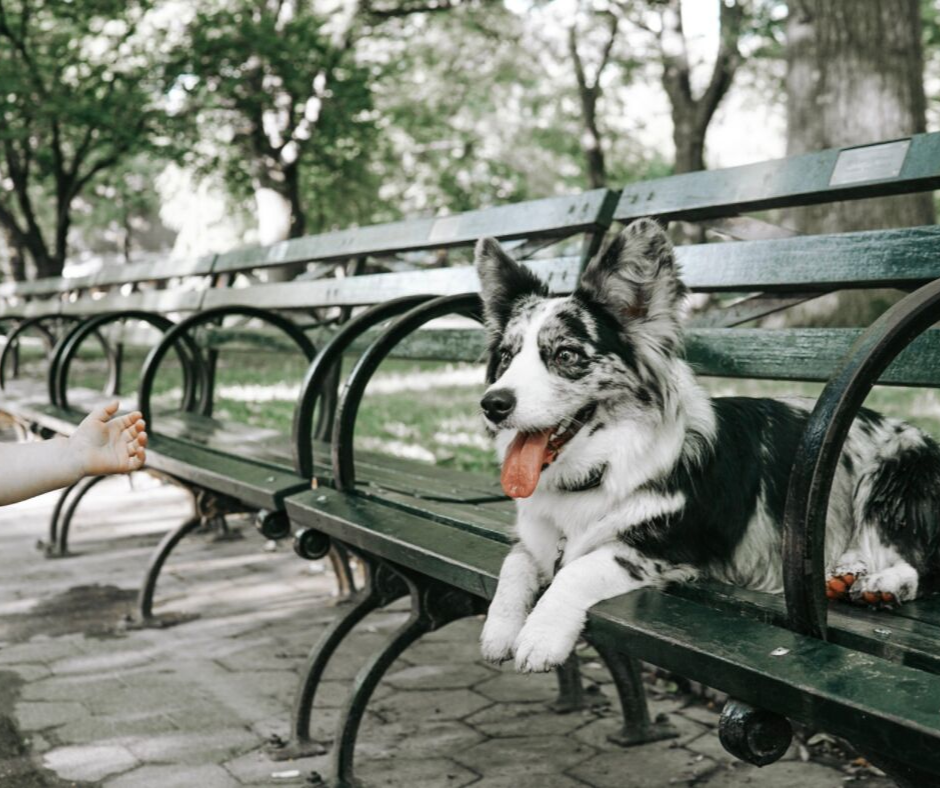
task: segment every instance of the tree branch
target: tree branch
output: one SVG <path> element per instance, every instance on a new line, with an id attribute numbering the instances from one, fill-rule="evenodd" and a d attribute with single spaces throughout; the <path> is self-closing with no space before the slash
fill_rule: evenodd
<path id="1" fill-rule="evenodd" d="M 722 1 L 720 5 L 720 36 L 719 47 L 709 84 L 697 103 L 696 121 L 702 128 L 707 126 L 721 101 L 730 88 L 735 74 L 742 61 L 738 46 L 744 19 L 744 11 L 740 0 L 730 5 Z"/>

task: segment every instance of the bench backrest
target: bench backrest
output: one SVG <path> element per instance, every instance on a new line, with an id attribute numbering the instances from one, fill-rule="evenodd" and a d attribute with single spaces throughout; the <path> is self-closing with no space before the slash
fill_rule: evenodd
<path id="1" fill-rule="evenodd" d="M 468 245 L 482 235 L 549 242 L 585 232 L 595 242 L 613 220 L 625 223 L 641 216 L 692 222 L 737 216 L 741 213 L 928 190 L 940 186 L 940 133 L 877 144 L 825 151 L 740 167 L 680 175 L 629 185 L 620 192 L 598 190 L 571 197 L 552 198 L 431 219 L 422 219 L 321 234 L 266 247 L 238 250 L 192 264 L 185 272 L 215 276 L 300 263 L 326 262 Z M 940 234 L 932 227 L 685 245 L 676 251 L 692 291 L 726 295 L 751 295 L 725 309 L 689 322 L 687 355 L 701 374 L 801 380 L 824 380 L 858 333 L 852 329 L 768 329 L 735 327 L 833 290 L 884 287 L 912 288 L 940 276 L 940 257 L 934 254 Z M 61 315 L 78 315 L 139 308 L 164 314 L 243 304 L 278 310 L 365 306 L 403 295 L 460 293 L 477 290 L 478 282 L 470 265 L 379 274 L 195 290 L 146 290 L 125 295 L 114 289 L 101 298 L 82 297 L 56 305 Z M 471 331 L 460 339 L 446 332 L 405 343 L 400 353 L 422 358 L 480 358 L 482 339 Z M 559 293 L 571 292 L 584 261 L 583 253 L 562 257 L 533 259 L 527 263 Z M 914 385 L 936 384 L 940 377 L 913 355 L 914 347 L 887 373 L 886 382 Z M 117 283 L 117 271 L 87 281 L 84 287 Z M 935 339 L 928 333 L 915 347 L 925 354 Z M 180 274 L 167 263 L 160 275 Z M 154 275 L 141 269 L 139 277 Z"/>

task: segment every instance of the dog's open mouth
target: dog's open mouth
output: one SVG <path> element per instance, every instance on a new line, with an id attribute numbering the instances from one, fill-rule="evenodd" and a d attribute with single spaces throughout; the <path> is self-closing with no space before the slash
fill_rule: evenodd
<path id="1" fill-rule="evenodd" d="M 501 477 L 501 481 L 504 492 L 512 498 L 526 498 L 532 495 L 536 488 L 542 471 L 555 460 L 562 449 L 574 437 L 593 415 L 597 404 L 591 403 L 580 410 L 573 416 L 550 428 L 532 432 L 518 432 L 508 448 L 504 459 Z"/>

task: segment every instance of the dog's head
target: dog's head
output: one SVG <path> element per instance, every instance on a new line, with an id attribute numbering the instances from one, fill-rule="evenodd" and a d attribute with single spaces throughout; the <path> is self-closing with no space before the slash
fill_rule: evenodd
<path id="1" fill-rule="evenodd" d="M 549 463 L 565 443 L 595 416 L 599 405 L 614 406 L 620 414 L 641 418 L 661 413 L 666 403 L 668 363 L 681 349 L 679 311 L 685 289 L 679 278 L 671 244 L 658 223 L 643 219 L 628 226 L 587 266 L 574 293 L 564 298 L 551 298 L 544 284 L 503 250 L 494 239 L 481 239 L 476 248 L 476 262 L 481 284 L 490 355 L 487 370 L 488 389 L 480 402 L 488 427 L 496 433 L 513 432 L 520 447 L 526 436 L 542 436 L 528 448 L 533 457 L 543 438 Z"/>

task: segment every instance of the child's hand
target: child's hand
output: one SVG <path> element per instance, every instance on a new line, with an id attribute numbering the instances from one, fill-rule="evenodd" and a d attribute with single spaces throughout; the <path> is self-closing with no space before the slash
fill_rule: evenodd
<path id="1" fill-rule="evenodd" d="M 82 475 L 95 476 L 136 471 L 144 465 L 147 440 L 144 421 L 140 412 L 133 412 L 111 421 L 119 406 L 116 400 L 105 406 L 97 408 L 86 417 L 68 440 L 68 446 L 80 468 Z"/>

